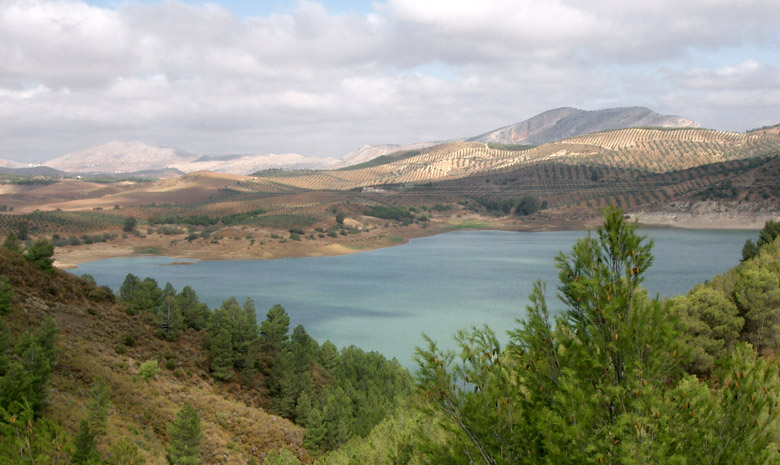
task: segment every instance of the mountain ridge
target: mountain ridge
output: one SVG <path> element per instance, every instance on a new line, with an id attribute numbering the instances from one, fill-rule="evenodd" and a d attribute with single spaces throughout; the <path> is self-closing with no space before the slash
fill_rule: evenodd
<path id="1" fill-rule="evenodd" d="M 187 173 L 199 171 L 210 171 L 235 174 L 249 174 L 268 169 L 334 169 L 366 162 L 378 157 L 401 151 L 425 149 L 443 142 L 432 141 L 404 144 L 365 145 L 339 158 L 312 157 L 294 153 L 272 154 L 258 154 L 198 155 L 176 148 L 138 141 L 130 142 L 113 141 L 87 149 L 66 154 L 48 161 L 42 165 L 70 173 L 116 174 L 171 169 Z M 598 131 L 643 126 L 685 128 L 701 127 L 695 121 L 679 116 L 661 115 L 645 107 L 621 107 L 590 111 L 569 107 L 563 107 L 546 111 L 523 121 L 499 128 L 473 137 L 452 139 L 452 141 L 512 144 L 540 145 Z"/>
<path id="2" fill-rule="evenodd" d="M 539 145 L 563 140 L 585 134 L 613 129 L 621 129 L 635 127 L 699 128 L 700 124 L 690 119 L 674 115 L 661 115 L 645 107 L 621 107 L 590 111 L 577 109 L 572 107 L 562 107 L 543 112 L 526 120 L 475 136 L 465 140 L 472 142 Z"/>

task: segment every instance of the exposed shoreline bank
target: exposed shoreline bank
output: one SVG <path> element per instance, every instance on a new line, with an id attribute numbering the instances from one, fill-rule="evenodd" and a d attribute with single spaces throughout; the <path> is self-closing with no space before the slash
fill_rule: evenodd
<path id="1" fill-rule="evenodd" d="M 483 217 L 476 215 L 454 218 L 436 219 L 425 225 L 379 227 L 362 234 L 320 239 L 288 240 L 271 231 L 244 227 L 225 230 L 219 241 L 187 241 L 182 238 L 154 234 L 144 238 L 133 236 L 104 243 L 76 246 L 58 247 L 55 251 L 55 266 L 64 269 L 75 269 L 82 263 L 112 258 L 151 256 L 167 256 L 185 263 L 192 260 L 255 260 L 342 255 L 405 244 L 411 239 L 436 235 L 461 230 L 499 230 L 520 232 L 569 231 L 592 229 L 600 224 L 601 217 L 594 215 L 584 216 L 542 214 L 523 219 Z M 671 211 L 640 212 L 628 213 L 629 219 L 638 221 L 642 228 L 717 229 L 760 229 L 768 219 L 777 218 L 772 214 L 698 213 Z"/>

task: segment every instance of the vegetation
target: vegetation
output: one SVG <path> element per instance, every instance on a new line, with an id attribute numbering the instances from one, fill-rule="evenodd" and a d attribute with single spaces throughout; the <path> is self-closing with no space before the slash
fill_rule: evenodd
<path id="1" fill-rule="evenodd" d="M 432 463 L 675 463 L 772 463 L 778 459 L 776 393 L 777 367 L 759 357 L 750 345 L 738 344 L 718 358 L 719 364 L 707 381 L 683 372 L 689 360 L 685 346 L 679 344 L 681 331 L 688 329 L 669 313 L 664 302 L 649 297 L 640 287 L 645 272 L 652 263 L 651 244 L 636 234 L 633 226 L 626 223 L 617 209 L 606 212 L 605 223 L 595 234 L 577 242 L 569 255 L 560 255 L 556 260 L 560 278 L 559 295 L 567 309 L 554 319 L 547 308 L 544 283 L 536 283 L 525 322 L 510 333 L 510 346 L 501 348 L 493 332 L 487 328 L 460 331 L 456 336 L 461 353 L 439 350 L 433 341 L 418 351 L 420 374 L 418 383 L 429 415 L 441 419 L 444 442 L 423 438 L 423 447 Z"/>

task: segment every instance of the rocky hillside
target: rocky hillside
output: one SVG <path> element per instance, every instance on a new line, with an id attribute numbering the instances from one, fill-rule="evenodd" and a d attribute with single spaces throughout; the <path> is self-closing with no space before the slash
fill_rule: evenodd
<path id="1" fill-rule="evenodd" d="M 557 141 L 589 133 L 622 128 L 645 127 L 699 128 L 699 124 L 689 119 L 678 116 L 661 115 L 643 107 L 612 108 L 594 111 L 587 111 L 574 108 L 565 107 L 544 112 L 529 119 L 468 139 L 469 141 L 489 143 L 538 145 Z"/>

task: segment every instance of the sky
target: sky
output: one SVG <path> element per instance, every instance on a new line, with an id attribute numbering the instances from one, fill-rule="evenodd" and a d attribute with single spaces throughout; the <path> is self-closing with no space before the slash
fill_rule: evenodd
<path id="1" fill-rule="evenodd" d="M 173 147 L 197 154 L 250 154 L 289 153 L 338 158 L 367 144 L 405 144 L 473 136 L 526 119 L 547 110 L 567 106 L 590 110 L 626 106 L 645 106 L 657 112 L 688 117 L 711 129 L 740 131 L 780 123 L 780 11 L 776 0 L 376 0 L 271 1 L 91 0 L 0 0 L 0 158 L 33 164 L 111 141 L 139 141 Z"/>

